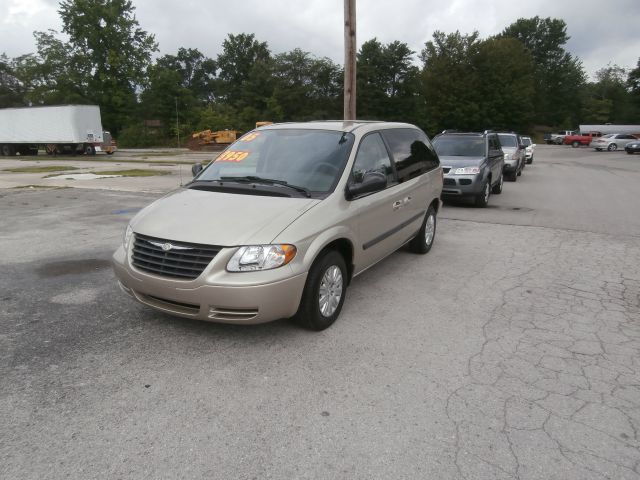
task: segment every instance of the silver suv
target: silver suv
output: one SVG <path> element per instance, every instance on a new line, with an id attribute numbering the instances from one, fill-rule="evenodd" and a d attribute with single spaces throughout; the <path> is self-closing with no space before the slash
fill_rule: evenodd
<path id="1" fill-rule="evenodd" d="M 522 141 L 521 137 L 517 134 L 513 133 L 499 133 L 498 135 L 501 146 L 504 153 L 504 173 L 506 178 L 512 181 L 517 181 L 517 177 L 521 175 L 526 163 L 526 148 Z"/>
<path id="2" fill-rule="evenodd" d="M 504 155 L 497 134 L 489 132 L 479 133 L 450 133 L 446 131 L 434 137 L 433 144 L 443 164 L 444 179 L 443 198 L 472 198 L 477 207 L 487 207 L 491 193 L 500 194 L 503 188 Z"/>
<path id="3" fill-rule="evenodd" d="M 434 241 L 443 180 L 439 159 L 427 136 L 414 125 L 382 122 L 338 122 L 274 124 L 245 134 L 203 170 L 189 184 L 146 207 L 132 219 L 113 258 L 114 270 L 123 290 L 148 306 L 180 316 L 224 323 L 259 323 L 292 316 L 309 329 L 321 330 L 331 325 L 340 314 L 350 280 L 406 243 L 413 252 L 427 254 Z"/>

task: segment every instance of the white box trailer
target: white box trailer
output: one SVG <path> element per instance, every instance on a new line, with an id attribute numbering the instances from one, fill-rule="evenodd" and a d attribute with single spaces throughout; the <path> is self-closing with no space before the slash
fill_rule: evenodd
<path id="1" fill-rule="evenodd" d="M 43 106 L 0 109 L 0 154 L 6 156 L 19 155 L 37 155 L 39 146 L 43 146 L 48 154 L 57 154 L 66 152 L 74 154 L 83 152 L 87 154 L 95 154 L 97 149 L 111 153 L 105 147 L 99 106 L 93 105 L 64 105 L 62 106 Z"/>
<path id="2" fill-rule="evenodd" d="M 580 131 L 583 132 L 597 131 L 603 134 L 627 134 L 636 135 L 636 136 L 640 134 L 640 125 L 627 125 L 605 124 L 600 124 L 598 125 L 579 125 Z"/>

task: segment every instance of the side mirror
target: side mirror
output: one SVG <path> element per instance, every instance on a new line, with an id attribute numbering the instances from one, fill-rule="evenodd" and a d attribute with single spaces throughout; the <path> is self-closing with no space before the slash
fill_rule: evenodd
<path id="1" fill-rule="evenodd" d="M 366 172 L 363 177 L 362 182 L 347 185 L 346 190 L 346 196 L 349 200 L 366 193 L 371 193 L 385 189 L 387 185 L 387 176 L 380 172 Z"/>
<path id="2" fill-rule="evenodd" d="M 202 164 L 198 162 L 193 165 L 191 169 L 193 177 L 197 176 L 203 169 L 203 168 Z"/>

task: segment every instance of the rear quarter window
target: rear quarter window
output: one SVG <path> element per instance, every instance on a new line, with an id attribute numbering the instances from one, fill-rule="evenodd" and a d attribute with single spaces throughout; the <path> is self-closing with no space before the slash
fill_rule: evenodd
<path id="1" fill-rule="evenodd" d="M 440 163 L 437 155 L 427 136 L 419 129 L 391 129 L 383 130 L 382 134 L 389 147 L 396 170 L 399 182 L 405 181 L 437 168 Z"/>

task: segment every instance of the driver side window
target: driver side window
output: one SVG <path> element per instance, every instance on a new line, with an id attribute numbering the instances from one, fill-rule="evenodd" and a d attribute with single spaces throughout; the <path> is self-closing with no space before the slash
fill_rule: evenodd
<path id="1" fill-rule="evenodd" d="M 390 159 L 383 141 L 379 133 L 372 133 L 363 138 L 360 144 L 353 167 L 352 176 L 354 183 L 361 183 L 365 173 L 372 172 L 379 172 L 384 174 L 387 178 L 388 185 L 395 183 L 395 178 Z"/>

